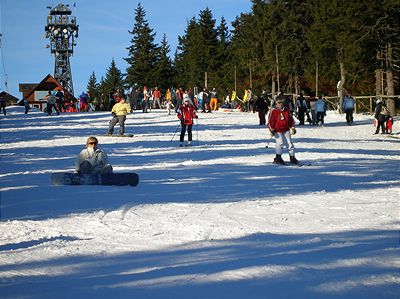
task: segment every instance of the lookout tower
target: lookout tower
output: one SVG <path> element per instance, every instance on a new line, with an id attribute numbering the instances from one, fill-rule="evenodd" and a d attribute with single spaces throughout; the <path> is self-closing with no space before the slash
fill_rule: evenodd
<path id="1" fill-rule="evenodd" d="M 45 33 L 50 42 L 49 46 L 52 55 L 54 54 L 55 59 L 54 78 L 61 83 L 65 90 L 74 95 L 72 76 L 70 62 L 70 58 L 73 53 L 73 49 L 76 44 L 75 40 L 78 36 L 78 26 L 76 23 L 76 17 L 71 15 L 72 13 L 68 5 L 60 4 L 53 8 L 50 6 L 47 7 L 50 11 L 47 17 L 47 24 L 45 27 Z"/>

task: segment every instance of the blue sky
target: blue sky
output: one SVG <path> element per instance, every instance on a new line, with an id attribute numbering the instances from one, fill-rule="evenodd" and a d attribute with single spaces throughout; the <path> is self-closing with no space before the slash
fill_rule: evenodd
<path id="1" fill-rule="evenodd" d="M 68 4 L 77 18 L 77 22 L 79 26 L 79 35 L 71 62 L 72 74 L 75 94 L 79 94 L 85 90 L 90 74 L 94 71 L 98 79 L 102 77 L 114 57 L 118 68 L 125 72 L 126 64 L 123 58 L 127 56 L 127 50 L 132 36 L 127 31 L 132 29 L 134 24 L 134 11 L 140 1 L 146 12 L 146 17 L 150 26 L 156 33 L 157 44 L 165 33 L 171 48 L 172 56 L 177 45 L 177 37 L 184 34 L 188 19 L 194 16 L 197 18 L 200 11 L 209 6 L 218 25 L 223 15 L 229 24 L 242 12 L 249 12 L 251 8 L 251 0 L 123 0 L 105 1 L 83 0 L 71 1 L 67 0 L 61 3 Z M 6 90 L 5 81 L 7 80 L 8 92 L 20 98 L 19 83 L 37 83 L 48 74 L 54 75 L 54 58 L 46 48 L 47 40 L 44 35 L 44 28 L 49 10 L 45 7 L 50 5 L 55 6 L 62 2 L 47 0 L 0 0 L 0 28 L 2 35 L 0 75 L 1 73 L 1 91 Z M 76 11 L 72 8 L 76 1 Z"/>

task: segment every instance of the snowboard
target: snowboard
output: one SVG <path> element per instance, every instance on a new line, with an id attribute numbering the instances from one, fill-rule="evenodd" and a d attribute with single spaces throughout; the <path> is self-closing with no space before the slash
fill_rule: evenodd
<path id="1" fill-rule="evenodd" d="M 52 184 L 57 186 L 62 185 L 109 185 L 122 186 L 127 185 L 134 186 L 138 185 L 139 181 L 139 176 L 135 173 L 121 173 L 99 174 L 90 174 L 68 173 L 53 173 L 51 176 L 51 180 Z"/>

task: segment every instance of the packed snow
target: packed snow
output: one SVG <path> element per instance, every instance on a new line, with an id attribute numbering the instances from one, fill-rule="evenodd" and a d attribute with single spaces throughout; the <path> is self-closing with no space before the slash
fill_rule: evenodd
<path id="1" fill-rule="evenodd" d="M 400 139 L 395 138 L 400 126 L 396 118 L 393 136 L 375 135 L 372 116 L 356 114 L 354 126 L 347 126 L 344 116 L 330 110 L 324 127 L 302 126 L 294 137 L 297 158 L 310 166 L 278 166 L 271 163 L 275 155 L 273 139 L 267 148 L 269 134 L 265 126 L 258 126 L 257 114 L 234 112 L 200 113 L 193 132 L 194 146 L 180 148 L 177 133 L 179 123 L 177 117 L 158 110 L 145 114 L 137 111 L 127 116 L 127 132 L 135 134 L 133 138 L 105 137 L 111 115 L 106 112 L 68 114 L 48 116 L 37 110 L 25 115 L 22 107 L 7 108 L 8 115 L 0 117 L 1 155 L 0 298 L 227 298 L 231 299 L 252 298 L 400 298 L 399 214 L 400 190 Z M 115 172 L 137 172 L 141 179 L 138 186 L 51 186 L 50 175 L 55 172 L 73 172 L 75 160 L 88 136 L 98 136 L 100 147 L 107 152 Z M 282 158 L 289 160 L 286 152 Z"/>

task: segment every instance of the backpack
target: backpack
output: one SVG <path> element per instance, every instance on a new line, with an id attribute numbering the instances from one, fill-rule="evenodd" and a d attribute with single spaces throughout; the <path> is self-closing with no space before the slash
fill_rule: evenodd
<path id="1" fill-rule="evenodd" d="M 382 105 L 380 114 L 383 115 L 390 115 L 388 108 L 386 106 Z"/>

